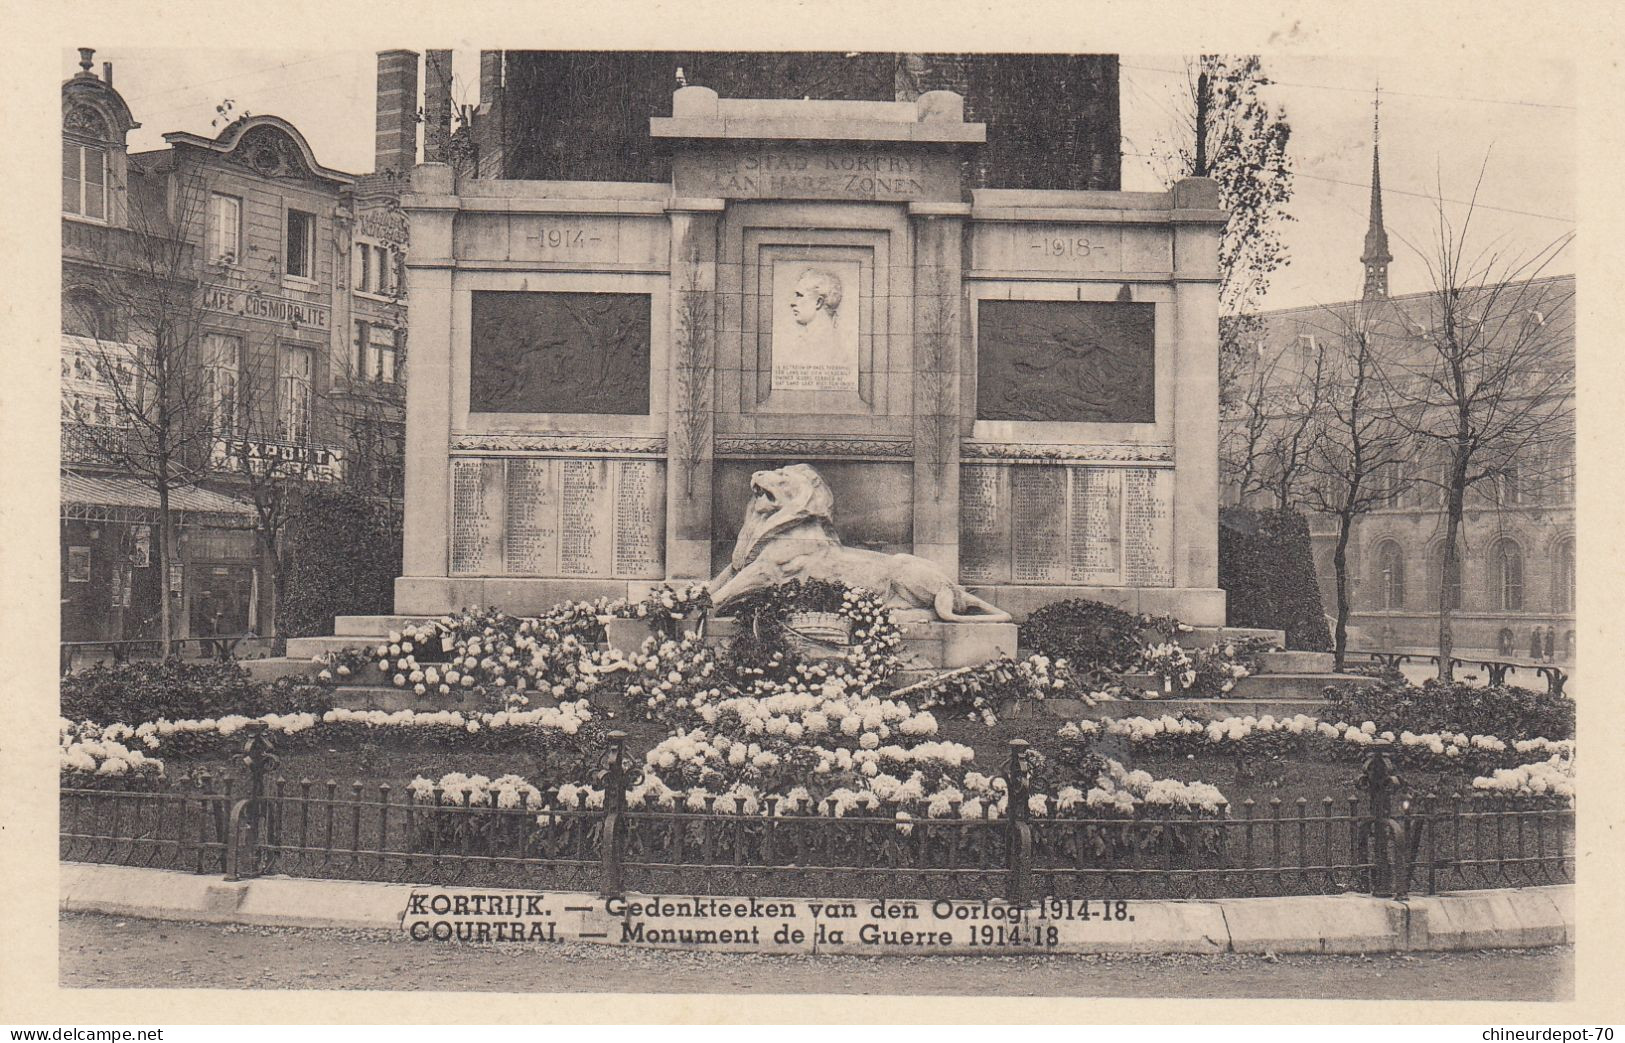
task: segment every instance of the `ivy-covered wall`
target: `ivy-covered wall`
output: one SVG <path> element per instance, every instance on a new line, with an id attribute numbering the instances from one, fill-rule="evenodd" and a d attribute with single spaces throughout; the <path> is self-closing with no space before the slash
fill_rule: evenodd
<path id="1" fill-rule="evenodd" d="M 402 513 L 400 503 L 363 496 L 341 486 L 308 491 L 290 519 L 285 539 L 285 582 L 279 620 L 283 636 L 315 636 L 332 634 L 335 615 L 387 614 L 393 611 L 393 587 L 402 565 Z"/>

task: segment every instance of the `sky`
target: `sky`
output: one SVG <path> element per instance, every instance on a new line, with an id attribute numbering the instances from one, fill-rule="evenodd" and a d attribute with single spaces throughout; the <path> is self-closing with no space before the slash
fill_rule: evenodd
<path id="1" fill-rule="evenodd" d="M 1267 56 L 1263 69 L 1274 82 L 1264 96 L 1283 109 L 1290 124 L 1294 193 L 1282 231 L 1289 263 L 1273 276 L 1265 308 L 1308 306 L 1357 297 L 1362 279 L 1359 261 L 1368 212 L 1374 87 L 1381 83 L 1384 207 L 1391 248 L 1390 292 L 1421 292 L 1429 286 L 1422 256 L 1437 236 L 1438 196 L 1450 221 L 1460 223 L 1477 186 L 1471 241 L 1513 255 L 1529 255 L 1573 231 L 1576 206 L 1575 75 L 1568 63 L 1528 58 L 1493 65 L 1436 52 L 1425 61 L 1350 57 Z M 322 164 L 357 173 L 372 170 L 376 57 L 372 52 L 142 49 L 98 50 L 94 61 L 114 63 L 114 81 L 142 126 L 129 136 L 132 151 L 164 147 L 163 132 L 218 133 L 216 105 L 231 98 L 237 112 L 284 116 L 305 134 Z M 1163 188 L 1153 152 L 1173 139 L 1186 78 L 1183 57 L 1126 54 L 1121 57 L 1122 183 L 1127 191 Z M 454 62 L 454 101 L 477 103 L 478 51 L 458 50 Z M 1545 270 L 1550 274 L 1573 272 L 1572 247 Z M 62 58 L 63 77 L 77 71 L 77 53 Z"/>

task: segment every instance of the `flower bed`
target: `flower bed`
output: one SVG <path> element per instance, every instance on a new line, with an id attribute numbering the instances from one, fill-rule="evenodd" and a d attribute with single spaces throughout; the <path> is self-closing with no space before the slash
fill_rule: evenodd
<path id="1" fill-rule="evenodd" d="M 1515 767 L 1526 762 L 1530 755 L 1546 753 L 1571 762 L 1574 751 L 1574 741 L 1537 738 L 1508 741 L 1491 735 L 1378 731 L 1374 722 L 1330 722 L 1302 714 L 1284 718 L 1243 716 L 1208 722 L 1170 716 L 1088 720 L 1062 725 L 1056 736 L 1065 742 L 1086 741 L 1105 736 L 1121 737 L 1142 753 L 1216 754 L 1274 758 L 1290 755 L 1305 759 L 1324 757 L 1346 761 L 1359 759 L 1376 749 L 1390 754 L 1400 766 L 1467 774 Z"/>

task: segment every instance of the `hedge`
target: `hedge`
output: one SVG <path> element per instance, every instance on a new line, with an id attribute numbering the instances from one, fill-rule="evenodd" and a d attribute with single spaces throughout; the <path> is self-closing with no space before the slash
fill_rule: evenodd
<path id="1" fill-rule="evenodd" d="M 400 504 L 380 501 L 337 486 L 313 489 L 304 495 L 287 527 L 282 599 L 279 610 L 279 630 L 283 636 L 311 636 L 332 634 L 335 615 L 386 615 L 393 611 L 394 579 L 402 573 L 402 509 Z"/>
<path id="2" fill-rule="evenodd" d="M 1332 651 L 1321 593 L 1315 574 L 1307 522 L 1299 512 L 1229 507 L 1221 510 L 1219 536 L 1219 584 L 1227 592 L 1228 622 L 1231 626 L 1284 630 L 1287 648 L 1314 651 Z"/>

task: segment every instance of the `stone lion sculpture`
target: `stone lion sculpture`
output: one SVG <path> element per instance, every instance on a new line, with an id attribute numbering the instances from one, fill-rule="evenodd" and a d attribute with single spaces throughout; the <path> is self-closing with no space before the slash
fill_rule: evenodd
<path id="1" fill-rule="evenodd" d="M 752 494 L 730 563 L 709 585 L 713 601 L 719 607 L 753 592 L 799 579 L 841 582 L 872 591 L 890 608 L 933 610 L 939 619 L 949 622 L 1009 622 L 1011 615 L 967 591 L 932 561 L 910 554 L 890 554 L 843 546 L 832 522 L 834 497 L 827 483 L 810 464 L 796 464 L 754 474 L 751 483 Z"/>

